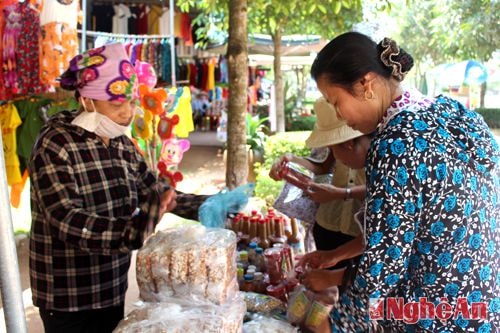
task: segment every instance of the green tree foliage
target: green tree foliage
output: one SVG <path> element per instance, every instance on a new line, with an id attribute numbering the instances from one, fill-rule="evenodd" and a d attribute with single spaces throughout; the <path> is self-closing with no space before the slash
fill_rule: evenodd
<path id="1" fill-rule="evenodd" d="M 500 48 L 500 24 L 500 2 L 495 0 L 438 0 L 436 1 L 408 1 L 397 8 L 402 43 L 420 64 L 425 63 L 433 65 L 445 62 L 450 62 L 471 59 L 476 59 L 480 61 L 486 61 L 490 59 L 494 51 Z"/>

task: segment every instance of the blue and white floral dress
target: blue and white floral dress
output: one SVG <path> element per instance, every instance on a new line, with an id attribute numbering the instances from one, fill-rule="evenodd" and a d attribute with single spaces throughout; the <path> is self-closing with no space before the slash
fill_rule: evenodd
<path id="1" fill-rule="evenodd" d="M 498 144 L 480 115 L 467 109 L 455 100 L 441 96 L 431 100 L 416 91 L 405 91 L 388 109 L 373 141 L 367 159 L 367 203 L 365 216 L 367 247 L 362 257 L 354 284 L 343 295 L 331 314 L 333 332 L 365 332 L 373 330 L 374 321 L 369 319 L 369 298 L 401 297 L 405 303 L 419 301 L 422 296 L 437 306 L 445 303 L 451 305 L 453 313 L 449 319 L 442 321 L 427 312 L 427 319 L 407 320 L 384 319 L 376 323 L 393 332 L 473 332 L 486 333 L 500 332 L 500 168 L 500 152 Z M 463 308 L 457 309 L 457 301 L 465 299 L 468 303 L 486 302 L 486 315 L 467 318 Z"/>

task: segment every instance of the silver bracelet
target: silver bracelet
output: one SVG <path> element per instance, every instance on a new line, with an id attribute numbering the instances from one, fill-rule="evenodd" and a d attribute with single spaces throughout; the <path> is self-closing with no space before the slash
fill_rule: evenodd
<path id="1" fill-rule="evenodd" d="M 348 200 L 352 198 L 352 189 L 350 188 L 346 188 L 344 200 Z"/>

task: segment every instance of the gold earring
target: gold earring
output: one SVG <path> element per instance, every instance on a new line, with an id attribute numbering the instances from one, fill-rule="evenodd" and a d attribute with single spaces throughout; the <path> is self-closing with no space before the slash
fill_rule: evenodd
<path id="1" fill-rule="evenodd" d="M 374 93 L 372 90 L 365 90 L 364 92 L 364 96 L 365 100 L 373 100 L 375 98 Z"/>

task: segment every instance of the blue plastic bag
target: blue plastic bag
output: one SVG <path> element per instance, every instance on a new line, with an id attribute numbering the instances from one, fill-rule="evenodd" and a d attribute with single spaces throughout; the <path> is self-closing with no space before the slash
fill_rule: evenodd
<path id="1" fill-rule="evenodd" d="M 200 207 L 198 213 L 200 223 L 207 227 L 223 228 L 228 214 L 240 212 L 248 202 L 249 198 L 253 193 L 255 186 L 252 182 L 238 187 L 230 192 L 227 188 L 220 192 L 208 198 Z"/>

